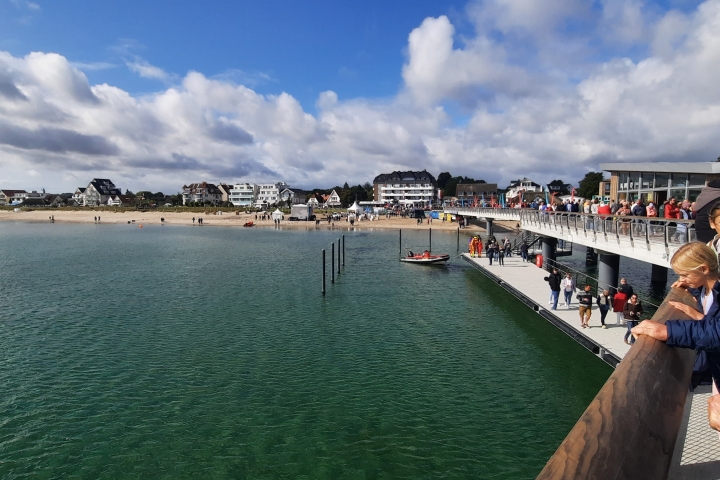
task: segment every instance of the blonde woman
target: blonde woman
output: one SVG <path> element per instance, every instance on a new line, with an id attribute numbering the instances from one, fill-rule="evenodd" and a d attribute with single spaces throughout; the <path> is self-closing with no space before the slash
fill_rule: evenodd
<path id="1" fill-rule="evenodd" d="M 720 381 L 720 286 L 718 270 L 718 257 L 714 250 L 701 242 L 692 242 L 681 246 L 671 259 L 671 266 L 679 277 L 672 287 L 686 288 L 697 299 L 697 309 L 678 302 L 669 302 L 672 306 L 689 316 L 693 320 L 671 320 L 662 324 L 649 320 L 644 321 L 631 330 L 634 335 L 646 335 L 665 342 L 670 346 L 693 349 L 705 352 L 713 380 L 713 395 L 718 396 L 717 385 Z M 712 397 L 714 403 L 720 404 L 720 399 Z"/>

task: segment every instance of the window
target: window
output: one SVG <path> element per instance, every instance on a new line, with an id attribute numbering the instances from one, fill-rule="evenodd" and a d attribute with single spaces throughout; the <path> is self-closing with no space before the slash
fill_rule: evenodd
<path id="1" fill-rule="evenodd" d="M 665 173 L 656 173 L 655 176 L 654 188 L 657 189 L 666 189 L 668 185 L 669 177 L 669 175 Z"/>
<path id="2" fill-rule="evenodd" d="M 643 190 L 647 190 L 652 188 L 653 182 L 653 174 L 651 173 L 642 173 L 641 176 L 641 187 L 639 187 Z"/>
<path id="3" fill-rule="evenodd" d="M 696 201 L 698 197 L 702 190 L 700 189 L 689 189 L 688 192 L 688 199 L 691 203 L 692 202 Z"/>
<path id="4" fill-rule="evenodd" d="M 671 187 L 685 187 L 687 184 L 687 174 L 672 174 L 671 181 Z"/>
<path id="5" fill-rule="evenodd" d="M 619 175 L 619 184 L 618 189 L 621 190 L 627 190 L 628 188 L 628 173 L 626 172 L 621 172 Z"/>
<path id="6" fill-rule="evenodd" d="M 675 197 L 678 202 L 679 202 L 685 199 L 685 196 L 686 192 L 685 188 L 681 188 L 683 189 L 671 189 L 670 191 L 670 195 L 671 197 Z"/>
<path id="7" fill-rule="evenodd" d="M 631 172 L 629 175 L 629 185 L 628 189 L 633 190 L 637 190 L 639 187 L 639 173 L 637 172 Z"/>
<path id="8" fill-rule="evenodd" d="M 705 186 L 706 176 L 707 175 L 701 174 L 690 174 L 689 177 L 689 186 L 698 186 L 702 187 Z"/>

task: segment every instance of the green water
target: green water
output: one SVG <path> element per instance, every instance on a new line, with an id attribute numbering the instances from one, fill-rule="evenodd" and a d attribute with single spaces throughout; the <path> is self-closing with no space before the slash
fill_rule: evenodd
<path id="1" fill-rule="evenodd" d="M 0 223 L 0 386 L 0 478 L 333 478 L 534 478 L 610 374 L 610 368 L 457 258 L 446 269 L 398 263 L 398 232 L 344 232 L 192 227 Z M 341 235 L 346 234 L 347 262 L 337 281 L 323 298 L 320 294 L 320 251 Z M 433 233 L 433 250 L 455 253 L 455 236 Z M 404 233 L 404 244 L 422 249 L 426 233 Z"/>

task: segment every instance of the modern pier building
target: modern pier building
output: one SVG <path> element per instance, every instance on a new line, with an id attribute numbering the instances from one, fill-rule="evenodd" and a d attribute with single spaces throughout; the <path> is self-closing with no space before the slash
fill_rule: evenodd
<path id="1" fill-rule="evenodd" d="M 686 199 L 693 201 L 697 198 L 701 190 L 709 181 L 720 178 L 720 162 L 700 162 L 680 163 L 658 162 L 656 163 L 605 163 L 600 165 L 601 169 L 610 173 L 610 179 L 601 183 L 599 195 L 607 200 L 612 199 L 618 200 L 633 201 L 641 197 L 645 203 L 652 202 L 661 203 L 672 197 L 679 200 Z"/>

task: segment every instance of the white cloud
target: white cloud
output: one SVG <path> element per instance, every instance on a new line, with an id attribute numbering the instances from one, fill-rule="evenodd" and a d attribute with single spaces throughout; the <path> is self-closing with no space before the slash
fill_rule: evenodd
<path id="1" fill-rule="evenodd" d="M 236 77 L 209 77 L 194 71 L 179 79 L 137 58 L 137 73 L 173 83 L 147 96 L 134 96 L 110 84 L 90 85 L 84 74 L 60 55 L 35 52 L 21 58 L 0 51 L 0 163 L 5 187 L 71 190 L 94 176 L 110 176 L 123 188 L 174 191 L 189 181 L 251 181 L 284 180 L 301 187 L 370 182 L 376 174 L 397 169 L 427 169 L 436 174 L 445 171 L 503 183 L 514 177 L 529 176 L 540 182 L 558 178 L 574 183 L 603 160 L 711 161 L 720 154 L 717 140 L 720 121 L 720 0 L 707 0 L 695 12 L 646 15 L 641 7 L 643 35 L 627 35 L 623 41 L 646 46 L 651 53 L 633 58 L 605 53 L 607 60 L 595 62 L 593 46 L 603 42 L 602 26 L 608 17 L 598 14 L 593 28 L 583 35 L 561 31 L 568 16 L 555 4 L 547 6 L 553 14 L 541 21 L 499 0 L 489 2 L 475 34 L 459 38 L 447 17 L 428 18 L 409 34 L 406 64 L 402 67 L 404 85 L 396 97 L 388 99 L 341 99 L 331 90 L 318 95 L 315 114 L 309 114 L 291 94 L 261 95 Z M 542 53 L 544 48 L 564 42 L 573 43 L 571 59 Z M 522 45 L 526 38 L 536 38 L 537 61 L 520 62 L 529 51 Z M 640 17 L 616 8 L 619 27 L 641 21 Z M 444 106 L 451 102 L 467 119 L 457 124 Z M 587 15 L 582 4 L 576 10 L 577 19 Z M 502 28 L 509 33 L 505 39 L 492 33 Z M 24 172 L 39 171 L 39 177 L 30 179 Z"/>
<path id="2" fill-rule="evenodd" d="M 166 81 L 169 77 L 169 74 L 160 68 L 150 64 L 146 61 L 143 60 L 127 61 L 126 63 L 129 69 L 144 78 L 154 79 Z"/>

